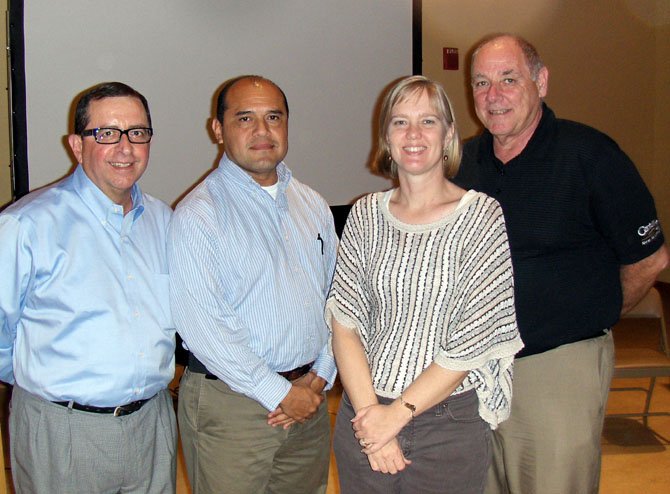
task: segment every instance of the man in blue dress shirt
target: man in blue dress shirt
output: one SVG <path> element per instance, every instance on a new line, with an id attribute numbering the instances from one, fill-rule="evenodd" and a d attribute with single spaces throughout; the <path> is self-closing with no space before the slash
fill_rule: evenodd
<path id="1" fill-rule="evenodd" d="M 180 385 L 179 408 L 180 430 L 189 477 L 194 494 L 229 492 L 239 494 L 277 493 L 310 494 L 326 492 L 329 457 L 329 420 L 323 390 L 334 382 L 336 369 L 322 312 L 334 268 L 337 242 L 332 216 L 326 202 L 311 189 L 296 180 L 283 162 L 287 149 L 288 109 L 284 93 L 272 82 L 259 76 L 243 76 L 226 82 L 219 93 L 216 118 L 212 122 L 212 130 L 225 152 L 217 168 L 177 206 L 171 225 L 168 242 L 173 313 L 176 327 L 190 351 L 189 365 Z"/>
<path id="2" fill-rule="evenodd" d="M 0 214 L 0 267 L 0 380 L 14 384 L 10 417 L 10 441 L 12 473 L 17 492 L 44 493 L 96 493 L 101 492 L 166 493 L 175 491 L 176 422 L 167 386 L 173 376 L 175 334 L 170 314 L 165 235 L 171 214 L 169 206 L 142 192 L 136 183 L 146 169 L 152 132 L 150 114 L 145 97 L 124 83 L 102 83 L 83 93 L 76 107 L 74 132 L 67 140 L 79 164 L 73 174 L 53 185 L 29 194 Z"/>

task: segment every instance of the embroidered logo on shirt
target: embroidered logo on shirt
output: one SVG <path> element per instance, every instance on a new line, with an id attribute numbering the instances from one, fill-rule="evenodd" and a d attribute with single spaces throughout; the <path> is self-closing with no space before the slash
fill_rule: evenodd
<path id="1" fill-rule="evenodd" d="M 658 218 L 646 225 L 640 226 L 637 231 L 637 234 L 641 237 L 641 241 L 642 245 L 646 245 L 651 242 L 658 237 L 661 233 L 661 229 L 660 224 Z"/>

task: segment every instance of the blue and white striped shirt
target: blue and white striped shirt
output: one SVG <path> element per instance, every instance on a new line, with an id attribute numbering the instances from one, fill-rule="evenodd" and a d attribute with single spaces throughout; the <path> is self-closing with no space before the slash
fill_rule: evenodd
<path id="1" fill-rule="evenodd" d="M 332 214 L 321 196 L 294 178 L 283 162 L 278 165 L 278 189 L 276 201 L 243 170 L 224 156 L 218 167 L 178 205 L 169 229 L 168 247 L 173 315 L 178 330 L 188 348 L 205 366 L 233 389 L 257 401 L 269 410 L 274 410 L 289 392 L 291 384 L 276 372 L 295 368 L 315 360 L 314 371 L 332 385 L 336 374 L 328 329 L 323 318 L 323 309 L 334 269 L 337 243 Z"/>

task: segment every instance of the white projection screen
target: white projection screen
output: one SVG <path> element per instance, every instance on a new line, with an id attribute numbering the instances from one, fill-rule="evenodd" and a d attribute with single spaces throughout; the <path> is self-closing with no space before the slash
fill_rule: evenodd
<path id="1" fill-rule="evenodd" d="M 149 167 L 140 183 L 143 189 L 172 205 L 216 164 L 221 154 L 209 131 L 215 93 L 224 80 L 243 74 L 259 74 L 274 80 L 286 93 L 290 107 L 288 164 L 297 178 L 318 190 L 331 205 L 348 203 L 363 193 L 388 187 L 391 183 L 370 173 L 367 167 L 373 140 L 373 113 L 382 90 L 393 79 L 412 73 L 412 0 L 116 0 L 112 2 L 31 0 L 24 2 L 24 40 L 27 158 L 30 190 L 66 176 L 74 164 L 66 146 L 65 136 L 71 131 L 72 101 L 79 92 L 99 82 L 115 80 L 126 82 L 144 94 L 149 102 L 155 131 Z"/>

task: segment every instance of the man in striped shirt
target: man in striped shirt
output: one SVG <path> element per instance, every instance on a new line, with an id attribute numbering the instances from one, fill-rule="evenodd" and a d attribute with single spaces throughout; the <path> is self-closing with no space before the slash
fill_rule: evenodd
<path id="1" fill-rule="evenodd" d="M 212 122 L 213 133 L 225 151 L 218 167 L 178 205 L 169 231 L 168 252 L 171 276 L 171 297 L 176 326 L 190 352 L 189 363 L 180 387 L 179 416 L 181 434 L 190 482 L 194 493 L 227 492 L 256 494 L 263 492 L 310 493 L 326 492 L 329 457 L 329 422 L 324 392 L 335 380 L 336 369 L 322 312 L 335 264 L 337 241 L 331 212 L 321 196 L 295 179 L 283 161 L 288 148 L 288 106 L 283 91 L 271 81 L 258 76 L 242 76 L 225 82 L 217 98 L 217 116 Z"/>

